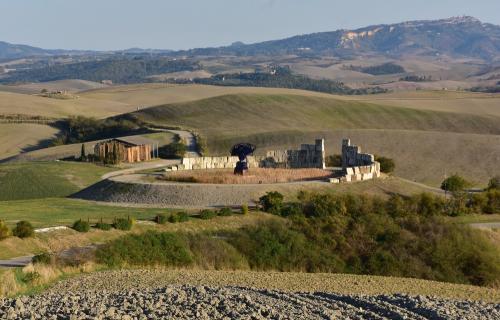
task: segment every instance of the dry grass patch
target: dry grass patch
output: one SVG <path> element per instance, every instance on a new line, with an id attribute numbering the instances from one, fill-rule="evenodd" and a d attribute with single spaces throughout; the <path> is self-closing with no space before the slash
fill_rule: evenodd
<path id="1" fill-rule="evenodd" d="M 305 181 L 323 180 L 333 176 L 332 171 L 317 169 L 281 169 L 259 168 L 252 168 L 244 176 L 234 175 L 232 169 L 221 169 L 201 170 L 179 171 L 167 173 L 158 179 L 169 181 L 202 183 L 215 184 L 258 184 L 281 183 Z"/>

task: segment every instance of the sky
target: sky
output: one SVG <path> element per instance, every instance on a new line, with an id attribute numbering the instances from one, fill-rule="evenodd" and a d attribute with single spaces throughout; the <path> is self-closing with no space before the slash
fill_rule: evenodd
<path id="1" fill-rule="evenodd" d="M 292 0 L 96 0 L 0 0 L 0 40 L 18 44 L 24 44 L 51 49 L 76 49 L 113 50 L 131 48 L 184 49 L 228 45 L 236 41 L 250 43 L 283 38 L 294 35 L 341 29 L 352 29 L 380 23 L 394 23 L 411 20 L 448 18 L 453 16 L 470 15 L 483 21 L 500 25 L 500 0 Z"/>

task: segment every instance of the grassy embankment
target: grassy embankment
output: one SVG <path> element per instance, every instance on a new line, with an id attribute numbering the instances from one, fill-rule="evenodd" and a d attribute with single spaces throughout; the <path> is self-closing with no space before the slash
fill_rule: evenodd
<path id="1" fill-rule="evenodd" d="M 495 164 L 500 152 L 500 117 L 489 115 L 473 115 L 469 113 L 449 112 L 384 106 L 361 102 L 309 96 L 287 95 L 250 95 L 231 95 L 212 98 L 185 103 L 166 105 L 144 109 L 134 113 L 138 118 L 155 124 L 179 126 L 195 130 L 207 138 L 209 153 L 214 154 L 227 154 L 232 144 L 243 141 L 251 142 L 257 144 L 259 152 L 272 148 L 296 147 L 301 143 L 308 142 L 318 137 L 326 137 L 328 154 L 340 153 L 340 138 L 349 137 L 366 151 L 394 158 L 396 162 L 396 175 L 433 185 L 439 185 L 445 172 L 457 172 L 465 176 L 477 185 L 484 185 L 491 176 L 498 172 Z"/>
<path id="2" fill-rule="evenodd" d="M 7 164 L 0 165 L 0 201 L 11 200 L 36 199 L 54 197 L 66 197 L 100 180 L 102 175 L 113 170 L 113 169 L 92 164 L 82 163 L 60 162 L 38 162 L 34 163 L 29 163 Z"/>

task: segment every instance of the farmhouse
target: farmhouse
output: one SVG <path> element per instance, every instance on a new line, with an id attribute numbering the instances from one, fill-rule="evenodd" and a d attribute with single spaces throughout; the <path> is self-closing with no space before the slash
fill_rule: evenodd
<path id="1" fill-rule="evenodd" d="M 154 149 L 154 145 L 149 140 L 136 137 L 126 137 L 122 138 L 117 138 L 100 142 L 94 146 L 94 155 L 102 160 L 106 160 L 117 163 L 122 162 L 129 163 L 147 161 L 151 160 Z"/>

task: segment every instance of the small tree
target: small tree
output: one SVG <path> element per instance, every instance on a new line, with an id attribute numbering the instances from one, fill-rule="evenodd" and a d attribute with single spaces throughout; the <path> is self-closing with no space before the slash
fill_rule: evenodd
<path id="1" fill-rule="evenodd" d="M 84 145 L 82 142 L 81 149 L 80 161 L 86 161 L 87 159 L 85 147 L 85 143 Z"/>
<path id="2" fill-rule="evenodd" d="M 268 192 L 263 196 L 259 198 L 259 202 L 265 212 L 268 212 L 274 214 L 279 215 L 281 214 L 281 210 L 283 206 L 283 199 L 284 199 L 283 195 L 278 192 L 274 191 L 272 192 Z"/>
<path id="3" fill-rule="evenodd" d="M 16 225 L 16 226 L 13 230 L 13 235 L 20 238 L 25 238 L 34 236 L 34 229 L 32 225 L 27 221 L 19 221 Z"/>
<path id="4" fill-rule="evenodd" d="M 247 204 L 243 204 L 241 207 L 241 212 L 244 216 L 245 215 L 249 213 L 249 208 Z"/>
<path id="5" fill-rule="evenodd" d="M 342 165 L 342 156 L 338 154 L 333 154 L 335 155 L 330 155 L 326 157 L 325 162 L 325 163 L 327 167 L 341 167 Z"/>
<path id="6" fill-rule="evenodd" d="M 10 231 L 8 227 L 7 226 L 4 221 L 0 220 L 0 240 L 2 240 L 10 236 Z"/>
<path id="7" fill-rule="evenodd" d="M 470 185 L 470 183 L 462 177 L 456 174 L 454 174 L 443 181 L 441 185 L 441 189 L 445 191 L 452 192 L 458 192 L 462 191 Z"/>
<path id="8" fill-rule="evenodd" d="M 374 160 L 380 163 L 380 168 L 381 172 L 386 173 L 392 173 L 395 169 L 395 163 L 393 159 L 385 157 L 382 157 L 376 156 Z"/>

